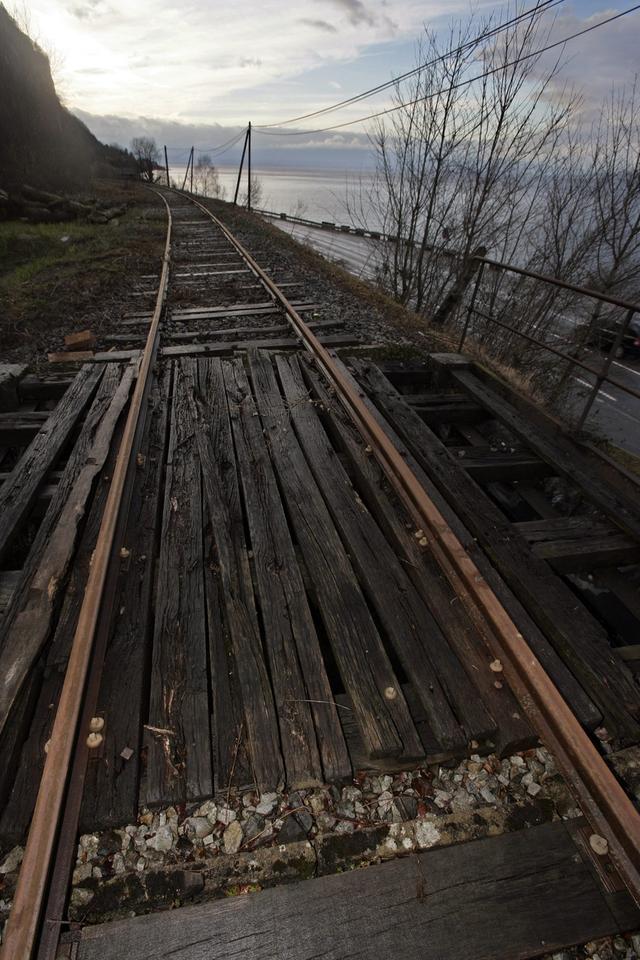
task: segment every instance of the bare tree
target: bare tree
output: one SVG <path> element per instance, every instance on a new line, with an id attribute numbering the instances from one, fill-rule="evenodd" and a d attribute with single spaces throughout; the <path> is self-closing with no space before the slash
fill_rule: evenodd
<path id="1" fill-rule="evenodd" d="M 590 177 L 594 198 L 593 215 L 594 253 L 586 281 L 601 292 L 634 300 L 640 299 L 640 118 L 640 93 L 636 79 L 632 86 L 612 93 L 604 106 L 601 118 L 592 137 L 593 148 Z"/>
<path id="2" fill-rule="evenodd" d="M 259 207 L 263 201 L 263 186 L 261 182 L 254 173 L 251 177 L 251 207 Z M 241 206 L 246 206 L 248 203 L 248 193 L 246 188 L 240 193 L 238 201 Z"/>
<path id="3" fill-rule="evenodd" d="M 193 178 L 194 192 L 209 197 L 224 199 L 226 192 L 225 188 L 220 184 L 219 175 L 217 170 L 208 154 L 202 154 L 194 167 Z"/>
<path id="4" fill-rule="evenodd" d="M 139 172 L 143 179 L 150 183 L 154 182 L 155 176 L 154 172 L 159 162 L 160 154 L 155 139 L 151 137 L 140 136 L 132 139 L 131 144 L 131 150 L 138 164 Z"/>
<path id="5" fill-rule="evenodd" d="M 374 218 L 396 242 L 389 243 L 382 272 L 384 284 L 401 300 L 432 316 L 447 289 L 468 274 L 468 259 L 480 245 L 489 248 L 495 256 L 511 256 L 522 240 L 522 234 L 536 200 L 543 189 L 543 164 L 551 157 L 571 115 L 572 101 L 547 94 L 558 73 L 560 62 L 545 63 L 531 52 L 544 45 L 550 26 L 541 12 L 525 21 L 507 26 L 498 36 L 489 36 L 501 22 L 492 18 L 480 22 L 474 17 L 454 27 L 445 39 L 427 31 L 416 55 L 421 66 L 408 85 L 399 83 L 394 94 L 396 109 L 370 133 L 376 157 L 376 176 L 365 200 Z"/>

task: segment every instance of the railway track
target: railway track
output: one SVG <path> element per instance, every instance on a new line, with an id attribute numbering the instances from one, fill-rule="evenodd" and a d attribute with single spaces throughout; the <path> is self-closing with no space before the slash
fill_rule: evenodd
<path id="1" fill-rule="evenodd" d="M 15 839 L 31 823 L 2 956 L 56 958 L 79 830 L 121 825 L 139 808 L 198 801 L 252 781 L 262 790 L 342 782 L 363 765 L 402 769 L 491 747 L 504 753 L 542 741 L 550 748 L 589 826 L 585 848 L 611 891 L 625 887 L 640 902 L 640 817 L 606 761 L 594 732 L 621 744 L 640 744 L 638 688 L 608 645 L 607 631 L 569 576 L 595 568 L 621 602 L 631 595 L 620 569 L 638 564 L 640 525 L 629 482 L 619 477 L 612 487 L 578 449 L 540 423 L 535 428 L 459 357 L 440 356 L 431 361 L 447 388 L 427 391 L 423 372 L 388 371 L 358 358 L 348 368 L 333 349 L 358 344 L 301 286 L 294 273 L 269 264 L 269 248 L 252 254 L 206 206 L 192 197 L 161 191 L 168 222 L 163 268 L 91 363 L 77 375 L 1 488 L 0 556 L 8 554 L 56 467 L 58 483 L 7 603 L 1 660 L 0 751 L 18 774 L 6 801 L 0 831 Z M 551 475 L 578 485 L 600 513 L 560 517 L 535 482 Z M 517 439 L 496 446 L 482 429 L 499 422 Z M 515 521 L 514 491 L 530 512 Z"/>

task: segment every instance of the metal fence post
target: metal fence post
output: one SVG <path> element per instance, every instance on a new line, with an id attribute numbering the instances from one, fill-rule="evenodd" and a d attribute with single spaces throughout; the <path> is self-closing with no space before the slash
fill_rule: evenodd
<path id="1" fill-rule="evenodd" d="M 631 307 L 627 312 L 601 369 L 597 376 L 591 392 L 587 398 L 585 405 L 576 424 L 576 429 L 581 430 L 600 389 L 603 383 L 608 377 L 609 370 L 623 341 L 625 335 L 629 327 L 632 317 L 636 311 Z"/>
<path id="2" fill-rule="evenodd" d="M 468 308 L 466 317 L 458 347 L 458 352 L 461 352 L 471 320 L 479 288 L 482 278 L 485 266 L 484 260 L 480 265 L 476 278 L 476 281 Z"/>

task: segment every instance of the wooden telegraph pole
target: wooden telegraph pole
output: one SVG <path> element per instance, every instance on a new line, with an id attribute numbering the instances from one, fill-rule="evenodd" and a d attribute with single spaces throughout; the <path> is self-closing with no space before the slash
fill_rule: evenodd
<path id="1" fill-rule="evenodd" d="M 248 179 L 247 207 L 248 211 L 251 211 L 251 122 L 249 122 L 248 127 Z"/>
<path id="2" fill-rule="evenodd" d="M 247 145 L 249 141 L 250 129 L 250 123 L 245 136 L 245 137 L 238 174 L 234 197 L 233 205 L 236 205 L 238 196 L 244 162 Z"/>

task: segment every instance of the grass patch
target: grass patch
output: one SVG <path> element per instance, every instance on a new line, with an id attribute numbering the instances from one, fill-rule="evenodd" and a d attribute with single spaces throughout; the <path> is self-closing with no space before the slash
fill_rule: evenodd
<path id="1" fill-rule="evenodd" d="M 105 234 L 105 225 L 80 224 L 76 222 L 49 224 L 32 224 L 11 221 L 0 223 L 0 284 L 3 290 L 10 292 L 37 277 L 42 271 L 57 267 L 63 268 L 76 262 L 85 263 L 97 255 L 102 255 L 110 249 L 110 237 Z"/>
<path id="2" fill-rule="evenodd" d="M 3 321 L 0 327 L 0 350 L 7 359 L 32 360 L 61 345 L 64 334 L 89 326 L 98 334 L 113 319 L 114 311 L 142 273 L 159 273 L 166 223 L 147 217 L 147 205 L 155 205 L 153 199 L 143 190 L 133 196 L 128 212 L 106 224 L 93 224 L 75 221 L 51 224 L 36 224 L 14 221 L 0 222 L 0 299 Z"/>

